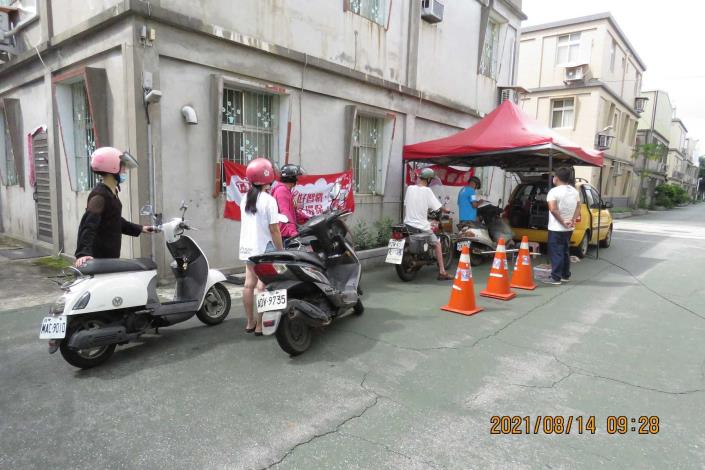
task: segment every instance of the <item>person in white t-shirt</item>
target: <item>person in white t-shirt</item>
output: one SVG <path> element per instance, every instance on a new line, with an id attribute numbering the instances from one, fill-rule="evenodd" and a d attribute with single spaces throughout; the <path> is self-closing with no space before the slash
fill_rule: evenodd
<path id="1" fill-rule="evenodd" d="M 250 257 L 263 254 L 268 251 L 283 250 L 283 244 L 279 226 L 280 218 L 276 201 L 268 192 L 275 178 L 275 172 L 270 162 L 264 158 L 256 158 L 248 164 L 246 174 L 250 187 L 245 200 L 244 210 L 241 210 L 241 221 L 239 259 L 246 262 L 246 276 L 243 295 L 243 301 L 247 319 L 246 332 L 261 336 L 262 332 L 261 318 L 254 319 L 254 299 L 255 291 L 260 292 L 264 290 L 264 286 L 258 278 L 254 270 L 254 264 L 249 261 Z"/>
<path id="2" fill-rule="evenodd" d="M 544 282 L 554 285 L 558 285 L 571 279 L 569 243 L 572 236 L 576 221 L 580 213 L 579 193 L 571 184 L 572 176 L 569 168 L 563 167 L 556 170 L 553 180 L 554 186 L 548 193 L 546 198 L 549 210 L 548 233 L 548 252 L 551 262 L 551 278 Z"/>
<path id="3" fill-rule="evenodd" d="M 449 280 L 453 279 L 445 270 L 440 242 L 431 229 L 431 225 L 428 219 L 428 210 L 435 211 L 442 208 L 442 205 L 429 187 L 429 183 L 435 176 L 435 172 L 430 168 L 426 168 L 421 171 L 417 180 L 417 184 L 407 188 L 404 201 L 405 213 L 404 224 L 408 225 L 421 231 L 426 235 L 426 239 L 428 243 L 434 246 L 437 261 L 439 269 L 438 280 Z M 449 212 L 444 207 L 443 212 Z"/>

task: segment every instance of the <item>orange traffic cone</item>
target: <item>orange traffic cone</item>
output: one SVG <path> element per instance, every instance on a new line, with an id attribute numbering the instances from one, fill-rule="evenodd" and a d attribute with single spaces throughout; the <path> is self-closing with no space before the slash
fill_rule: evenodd
<path id="1" fill-rule="evenodd" d="M 440 308 L 443 310 L 465 315 L 472 315 L 484 309 L 476 307 L 475 300 L 474 286 L 470 262 L 470 254 L 468 245 L 463 247 L 451 293 L 449 304 Z"/>
<path id="2" fill-rule="evenodd" d="M 508 263 L 506 257 L 506 251 L 504 238 L 500 238 L 496 250 L 495 256 L 488 280 L 486 289 L 479 294 L 482 296 L 505 300 L 510 300 L 517 295 L 510 290 L 510 285 L 508 267 Z"/>
<path id="3" fill-rule="evenodd" d="M 531 263 L 531 258 L 527 236 L 523 236 L 513 272 L 510 285 L 512 288 L 516 288 L 528 290 L 533 290 L 537 288 L 533 278 L 533 271 Z"/>

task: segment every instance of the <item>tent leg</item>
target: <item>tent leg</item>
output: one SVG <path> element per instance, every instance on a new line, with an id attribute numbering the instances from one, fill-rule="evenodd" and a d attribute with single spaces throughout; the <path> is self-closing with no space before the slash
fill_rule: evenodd
<path id="1" fill-rule="evenodd" d="M 600 191 L 599 193 L 600 199 L 598 202 L 598 221 L 597 234 L 597 238 L 596 259 L 599 259 L 599 254 L 600 244 L 599 233 L 601 226 L 602 199 L 602 187 L 603 171 L 603 167 L 600 167 L 599 180 L 599 185 Z"/>
<path id="2" fill-rule="evenodd" d="M 549 162 L 548 183 L 548 190 L 549 190 L 553 187 L 552 183 L 553 177 L 552 179 L 553 167 L 553 160 L 552 149 L 549 149 Z"/>

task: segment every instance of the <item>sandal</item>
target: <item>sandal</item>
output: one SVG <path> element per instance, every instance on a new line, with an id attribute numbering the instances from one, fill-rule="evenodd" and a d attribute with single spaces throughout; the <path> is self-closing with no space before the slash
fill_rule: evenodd
<path id="1" fill-rule="evenodd" d="M 254 328 L 246 328 L 245 331 L 246 333 L 251 334 L 249 333 L 254 333 L 256 327 L 252 327 Z"/>
<path id="2" fill-rule="evenodd" d="M 452 280 L 455 278 L 447 273 L 444 274 L 438 274 L 437 279 L 437 280 L 442 281 Z"/>

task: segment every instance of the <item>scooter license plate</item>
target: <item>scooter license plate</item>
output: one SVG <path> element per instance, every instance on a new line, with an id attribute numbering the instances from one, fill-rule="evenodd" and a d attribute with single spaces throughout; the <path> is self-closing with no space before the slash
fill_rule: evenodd
<path id="1" fill-rule="evenodd" d="M 57 316 L 49 316 L 44 318 L 41 325 L 39 335 L 39 339 L 61 339 L 65 338 L 67 324 L 65 315 L 61 315 Z"/>
<path id="2" fill-rule="evenodd" d="M 457 250 L 461 252 L 464 247 L 468 247 L 469 250 L 471 246 L 471 241 L 469 240 L 464 240 L 462 241 L 458 241 L 457 244 Z"/>
<path id="3" fill-rule="evenodd" d="M 387 256 L 385 262 L 393 264 L 401 264 L 403 256 L 405 241 L 405 239 L 399 240 L 394 239 L 390 239 L 388 246 L 388 251 Z"/>
<path id="4" fill-rule="evenodd" d="M 256 298 L 257 310 L 260 313 L 272 311 L 284 310 L 287 305 L 287 291 L 283 289 L 279 289 L 281 290 L 267 291 L 257 294 Z"/>

